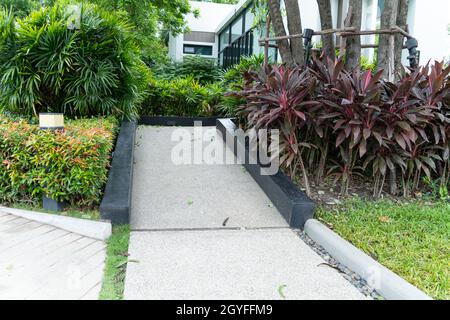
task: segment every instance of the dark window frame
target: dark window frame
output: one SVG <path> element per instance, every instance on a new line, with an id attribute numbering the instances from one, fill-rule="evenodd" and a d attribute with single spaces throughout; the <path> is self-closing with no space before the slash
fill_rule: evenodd
<path id="1" fill-rule="evenodd" d="M 255 35 L 254 33 L 255 27 L 251 27 L 246 31 L 247 18 L 247 14 L 251 8 L 253 2 L 249 2 L 247 7 L 242 10 L 239 14 L 234 17 L 234 19 L 230 20 L 227 25 L 223 28 L 219 34 L 219 39 L 217 61 L 220 66 L 227 68 L 239 63 L 242 55 L 253 55 L 253 42 Z M 242 32 L 239 38 L 235 39 L 232 43 L 232 34 L 231 30 L 233 25 L 237 20 L 242 18 Z M 223 47 L 220 40 L 221 36 L 228 31 L 228 44 Z M 279 52 L 275 51 L 275 60 L 277 57 Z M 221 54 L 222 56 L 222 64 L 221 61 Z"/>
<path id="2" fill-rule="evenodd" d="M 209 56 L 213 56 L 213 45 L 193 44 L 184 43 L 183 46 L 183 54 L 196 55 Z M 201 53 L 200 51 L 200 53 L 195 49 L 206 49 L 207 48 L 210 53 L 210 54 Z M 194 48 L 194 53 L 186 51 L 186 47 L 190 47 Z"/>

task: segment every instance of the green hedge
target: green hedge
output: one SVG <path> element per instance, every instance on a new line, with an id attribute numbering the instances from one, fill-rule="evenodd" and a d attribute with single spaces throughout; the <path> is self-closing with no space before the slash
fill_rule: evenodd
<path id="1" fill-rule="evenodd" d="M 242 58 L 240 63 L 225 71 L 220 71 L 212 61 L 196 57 L 186 58 L 184 62 L 165 66 L 153 67 L 155 79 L 150 80 L 148 91 L 148 96 L 144 102 L 140 111 L 140 115 L 193 116 L 209 116 L 214 115 L 235 117 L 239 106 L 246 102 L 235 96 L 226 95 L 229 93 L 242 90 L 244 86 L 243 73 L 260 70 L 264 57 L 260 55 Z M 211 78 L 206 78 L 208 68 L 215 71 L 210 72 Z M 218 73 L 222 73 L 219 78 Z M 178 70 L 175 66 L 179 66 Z"/>
<path id="2" fill-rule="evenodd" d="M 222 88 L 217 84 L 202 85 L 195 79 L 191 76 L 170 80 L 158 80 L 152 81 L 149 85 L 148 96 L 141 109 L 141 115 L 192 116 L 207 116 L 216 114 L 216 106 L 220 102 L 224 92 Z"/>
<path id="3" fill-rule="evenodd" d="M 218 66 L 215 59 L 198 56 L 185 56 L 182 62 L 170 62 L 166 64 L 159 64 L 151 67 L 155 77 L 160 80 L 173 80 L 186 77 L 191 76 L 201 84 L 204 85 L 220 81 L 222 75 L 222 71 Z"/>
<path id="4" fill-rule="evenodd" d="M 0 202 L 5 203 L 30 202 L 35 203 L 39 202 L 45 193 L 55 199 L 67 201 L 72 205 L 81 206 L 91 206 L 99 204 L 107 178 L 109 163 L 117 126 L 116 120 L 112 118 L 106 118 L 68 121 L 64 132 L 39 131 L 38 126 L 30 124 L 25 121 L 13 121 L 4 117 L 0 116 Z"/>

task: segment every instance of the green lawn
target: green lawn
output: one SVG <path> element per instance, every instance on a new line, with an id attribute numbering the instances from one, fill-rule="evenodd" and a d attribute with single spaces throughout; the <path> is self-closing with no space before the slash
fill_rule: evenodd
<path id="1" fill-rule="evenodd" d="M 107 244 L 107 255 L 104 273 L 103 284 L 100 296 L 100 300 L 119 300 L 123 299 L 124 285 L 125 276 L 128 259 L 128 247 L 129 243 L 130 229 L 128 225 L 120 226 L 113 227 L 113 233 Z"/>
<path id="2" fill-rule="evenodd" d="M 450 299 L 450 203 L 444 202 L 411 201 L 400 203 L 385 200 L 375 201 L 368 201 L 360 199 L 351 199 L 340 205 L 330 208 L 320 207 L 317 212 L 317 218 L 328 225 L 344 238 L 414 285 L 422 290 L 435 299 Z"/>
<path id="3" fill-rule="evenodd" d="M 91 220 L 100 220 L 100 212 L 95 209 L 86 209 L 74 208 L 70 207 L 65 209 L 64 211 L 58 212 L 49 211 L 37 206 L 23 204 L 19 203 L 14 203 L 16 204 L 12 204 L 6 205 L 13 208 L 38 212 L 46 213 L 50 214 L 54 214 L 76 218 L 86 219 Z"/>

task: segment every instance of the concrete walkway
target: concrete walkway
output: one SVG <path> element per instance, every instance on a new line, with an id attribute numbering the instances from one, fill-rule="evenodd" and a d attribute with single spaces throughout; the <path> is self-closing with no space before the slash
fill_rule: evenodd
<path id="1" fill-rule="evenodd" d="M 103 271 L 106 251 L 104 242 L 96 240 L 50 226 L 5 213 L 0 210 L 0 300 L 13 299 L 22 300 L 26 299 L 49 300 L 69 300 L 81 299 L 94 300 L 98 299 L 103 277 Z"/>
<path id="2" fill-rule="evenodd" d="M 193 128 L 153 127 L 139 127 L 137 131 L 131 223 L 132 229 L 129 252 L 131 261 L 128 265 L 125 284 L 125 299 L 366 299 L 363 295 L 340 275 L 336 270 L 325 265 L 323 260 L 291 230 L 272 203 L 241 165 L 174 165 L 171 159 L 172 148 L 178 143 L 170 140 L 173 130 L 188 130 L 194 142 Z M 225 149 L 222 140 L 216 137 L 215 128 L 203 128 L 208 130 L 203 143 L 215 142 Z"/>

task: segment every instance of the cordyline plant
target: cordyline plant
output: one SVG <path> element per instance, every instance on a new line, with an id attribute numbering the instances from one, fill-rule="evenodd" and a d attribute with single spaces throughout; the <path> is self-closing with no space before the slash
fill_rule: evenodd
<path id="1" fill-rule="evenodd" d="M 311 120 L 310 111 L 311 107 L 318 105 L 319 103 L 311 100 L 311 95 L 314 90 L 316 82 L 315 78 L 310 76 L 309 71 L 300 67 L 289 69 L 283 66 L 273 66 L 261 72 L 246 72 L 247 89 L 239 93 L 248 103 L 240 109 L 242 114 L 248 119 L 248 126 L 256 129 L 263 128 L 275 128 L 280 129 L 280 148 L 281 154 L 280 163 L 288 169 L 292 178 L 295 174 L 296 167 L 300 166 L 304 178 L 306 193 L 310 195 L 310 190 L 307 172 L 302 157 L 304 149 L 313 148 L 312 144 L 302 141 L 299 134 L 308 124 Z"/>
<path id="2" fill-rule="evenodd" d="M 405 197 L 417 189 L 425 177 L 427 181 L 440 179 L 440 195 L 447 195 L 449 180 L 450 100 L 449 67 L 444 67 L 442 63 L 436 63 L 405 74 L 396 84 L 380 80 L 382 72 L 361 71 L 357 70 L 352 73 L 345 71 L 343 60 L 329 61 L 319 58 L 309 68 L 299 67 L 292 69 L 274 66 L 259 73 L 247 73 L 245 91 L 238 93 L 247 103 L 240 108 L 249 128 L 275 128 L 281 131 L 283 154 L 281 160 L 291 176 L 295 175 L 297 165 L 302 170 L 306 191 L 310 192 L 307 172 L 315 172 L 316 184 L 320 183 L 325 172 L 337 182 L 341 181 L 341 193 L 346 196 L 353 174 L 373 178 L 373 197 L 381 197 L 388 177 L 390 194 L 397 194 L 400 180 Z"/>
<path id="3" fill-rule="evenodd" d="M 330 168 L 327 174 L 336 176 L 336 181 L 341 179 L 341 194 L 347 194 L 352 175 L 356 173 L 354 169 L 363 169 L 356 166 L 358 159 L 366 155 L 369 138 L 379 136 L 379 132 L 376 131 L 375 125 L 379 112 L 377 105 L 380 100 L 380 90 L 379 83 L 382 73 L 378 72 L 374 76 L 370 70 L 362 73 L 357 69 L 351 74 L 344 70 L 344 65 L 342 60 L 335 63 L 329 61 L 327 67 L 319 61 L 315 62 L 318 77 L 324 82 L 323 91 L 318 97 L 324 108 L 322 113 L 318 118 L 322 120 L 327 120 L 331 126 L 333 135 L 335 139 L 335 146 L 339 151 L 340 161 Z"/>

